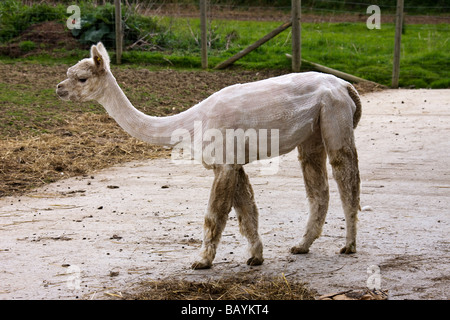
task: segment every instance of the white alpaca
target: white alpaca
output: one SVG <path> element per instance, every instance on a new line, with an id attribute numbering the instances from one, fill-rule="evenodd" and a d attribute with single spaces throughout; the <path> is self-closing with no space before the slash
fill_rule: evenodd
<path id="1" fill-rule="evenodd" d="M 298 148 L 310 209 L 306 230 L 299 244 L 291 248 L 292 254 L 307 253 L 312 243 L 321 233 L 328 207 L 329 197 L 326 159 L 328 155 L 339 190 L 346 219 L 346 245 L 341 249 L 341 253 L 356 253 L 356 224 L 359 205 L 360 182 L 357 155 L 353 131 L 361 117 L 361 103 L 357 92 L 351 84 L 333 76 L 314 72 L 290 74 L 250 83 L 234 85 L 223 89 L 191 108 L 179 114 L 166 117 L 154 117 L 146 115 L 134 108 L 120 88 L 111 72 L 108 54 L 102 43 L 91 47 L 91 58 L 84 59 L 67 70 L 68 78 L 57 85 L 57 95 L 64 100 L 80 101 L 97 100 L 124 130 L 134 137 L 153 144 L 169 146 L 174 146 L 173 132 L 180 129 L 194 137 L 194 122 L 201 123 L 201 131 L 214 130 L 226 136 L 226 129 L 278 130 L 279 156 Z M 263 247 L 258 231 L 258 213 L 252 188 L 242 163 L 219 162 L 204 164 L 214 171 L 215 176 L 204 221 L 204 237 L 201 258 L 191 266 L 198 269 L 211 267 L 221 235 L 232 207 L 236 210 L 241 232 L 249 241 L 251 256 L 246 263 L 250 265 L 260 265 L 263 261 Z M 249 146 L 247 141 L 246 150 L 255 146 Z"/>

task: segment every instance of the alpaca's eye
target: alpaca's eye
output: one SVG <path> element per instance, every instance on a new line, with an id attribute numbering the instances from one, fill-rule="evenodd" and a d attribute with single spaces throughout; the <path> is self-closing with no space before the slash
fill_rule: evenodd
<path id="1" fill-rule="evenodd" d="M 87 79 L 85 78 L 81 78 L 80 77 L 79 82 L 83 83 L 87 81 Z"/>

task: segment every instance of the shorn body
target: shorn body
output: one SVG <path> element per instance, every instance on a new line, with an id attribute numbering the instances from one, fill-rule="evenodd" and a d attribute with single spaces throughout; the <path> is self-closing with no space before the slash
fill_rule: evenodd
<path id="1" fill-rule="evenodd" d="M 237 84 L 221 90 L 184 112 L 169 117 L 154 117 L 146 115 L 133 106 L 120 88 L 111 72 L 108 53 L 101 43 L 91 47 L 91 58 L 84 59 L 68 70 L 68 78 L 57 85 L 57 95 L 64 100 L 82 101 L 97 100 L 126 132 L 137 138 L 150 143 L 178 148 L 188 138 L 194 159 L 195 152 L 209 155 L 208 161 L 202 159 L 203 164 L 214 172 L 214 179 L 205 215 L 202 250 L 199 259 L 191 265 L 195 269 L 208 268 L 212 266 L 218 245 L 230 211 L 234 208 L 239 222 L 240 232 L 249 240 L 250 258 L 246 261 L 250 266 L 263 264 L 263 246 L 258 231 L 258 212 L 252 188 L 244 168 L 245 164 L 254 160 L 282 155 L 297 147 L 310 209 L 306 230 L 299 243 L 289 250 L 294 254 L 307 253 L 314 240 L 319 237 L 328 210 L 329 194 L 326 160 L 329 159 L 339 190 L 346 222 L 346 242 L 340 253 L 356 253 L 356 224 L 359 205 L 360 183 L 357 154 L 354 137 L 354 131 L 361 116 L 361 105 L 358 93 L 350 83 L 330 75 L 314 72 L 294 73 L 245 84 Z M 239 149 L 233 142 L 242 138 L 244 158 L 239 157 Z M 267 135 L 268 132 L 276 132 L 276 135 Z M 270 145 L 271 152 L 266 152 Z"/>

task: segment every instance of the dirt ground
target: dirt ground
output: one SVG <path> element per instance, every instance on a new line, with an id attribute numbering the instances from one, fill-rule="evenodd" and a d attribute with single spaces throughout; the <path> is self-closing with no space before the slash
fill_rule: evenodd
<path id="1" fill-rule="evenodd" d="M 208 10 L 208 16 L 212 19 L 254 20 L 255 21 L 287 21 L 291 18 L 289 8 L 281 8 L 277 10 L 272 7 L 265 7 L 263 6 L 247 8 L 223 5 L 212 5 Z M 341 12 L 343 11 L 335 12 L 327 10 L 316 10 L 306 7 L 302 7 L 302 22 L 311 23 L 321 23 L 325 22 L 329 23 L 352 22 L 365 22 L 369 16 L 365 11 L 364 7 L 360 13 Z M 197 6 L 188 5 L 175 3 L 171 4 L 166 3 L 158 4 L 153 3 L 146 7 L 139 8 L 140 13 L 147 15 L 183 17 L 198 17 L 200 13 Z M 405 12 L 405 23 L 410 24 L 419 24 L 428 23 L 432 24 L 439 23 L 446 23 L 450 20 L 448 16 L 444 16 L 430 15 L 425 12 L 421 15 L 410 14 L 410 12 Z M 383 13 L 381 16 L 381 23 L 395 23 L 395 14 Z"/>
<path id="2" fill-rule="evenodd" d="M 265 247 L 265 262 L 261 267 L 246 266 L 246 240 L 239 234 L 235 213 L 231 212 L 213 268 L 209 270 L 191 270 L 190 265 L 197 257 L 201 245 L 203 217 L 213 174 L 197 164 L 184 167 L 165 159 L 133 162 L 99 171 L 86 176 L 62 180 L 35 190 L 26 195 L 0 198 L 0 299 L 104 299 L 142 290 L 142 282 L 170 278 L 203 281 L 242 274 L 255 277 L 285 275 L 286 279 L 304 281 L 319 294 L 364 288 L 375 265 L 380 268 L 381 288 L 389 291 L 389 299 L 449 299 L 450 274 L 449 233 L 450 178 L 448 153 L 450 149 L 449 132 L 450 90 L 387 90 L 362 95 L 363 117 L 356 132 L 362 181 L 361 211 L 359 215 L 358 253 L 351 255 L 341 255 L 337 253 L 344 242 L 345 224 L 335 183 L 330 180 L 331 198 L 329 212 L 322 236 L 316 241 L 307 255 L 290 255 L 289 248 L 299 240 L 306 223 L 308 208 L 300 169 L 294 152 L 281 157 L 277 175 L 262 175 L 258 166 L 249 164 L 247 171 L 253 184 L 260 213 L 260 230 Z"/>

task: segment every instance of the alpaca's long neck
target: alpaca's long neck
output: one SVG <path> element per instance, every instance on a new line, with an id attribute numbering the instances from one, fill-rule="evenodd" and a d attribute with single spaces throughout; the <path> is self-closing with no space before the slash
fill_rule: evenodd
<path id="1" fill-rule="evenodd" d="M 167 146 L 172 146 L 171 139 L 172 133 L 177 129 L 184 129 L 192 131 L 194 121 L 199 120 L 196 114 L 190 110 L 184 112 L 173 116 L 163 117 L 157 117 L 149 116 L 136 109 L 131 103 L 120 88 L 112 74 L 108 73 L 106 81 L 107 85 L 103 95 L 97 100 L 106 109 L 109 114 L 127 133 L 140 140 L 153 144 Z"/>

